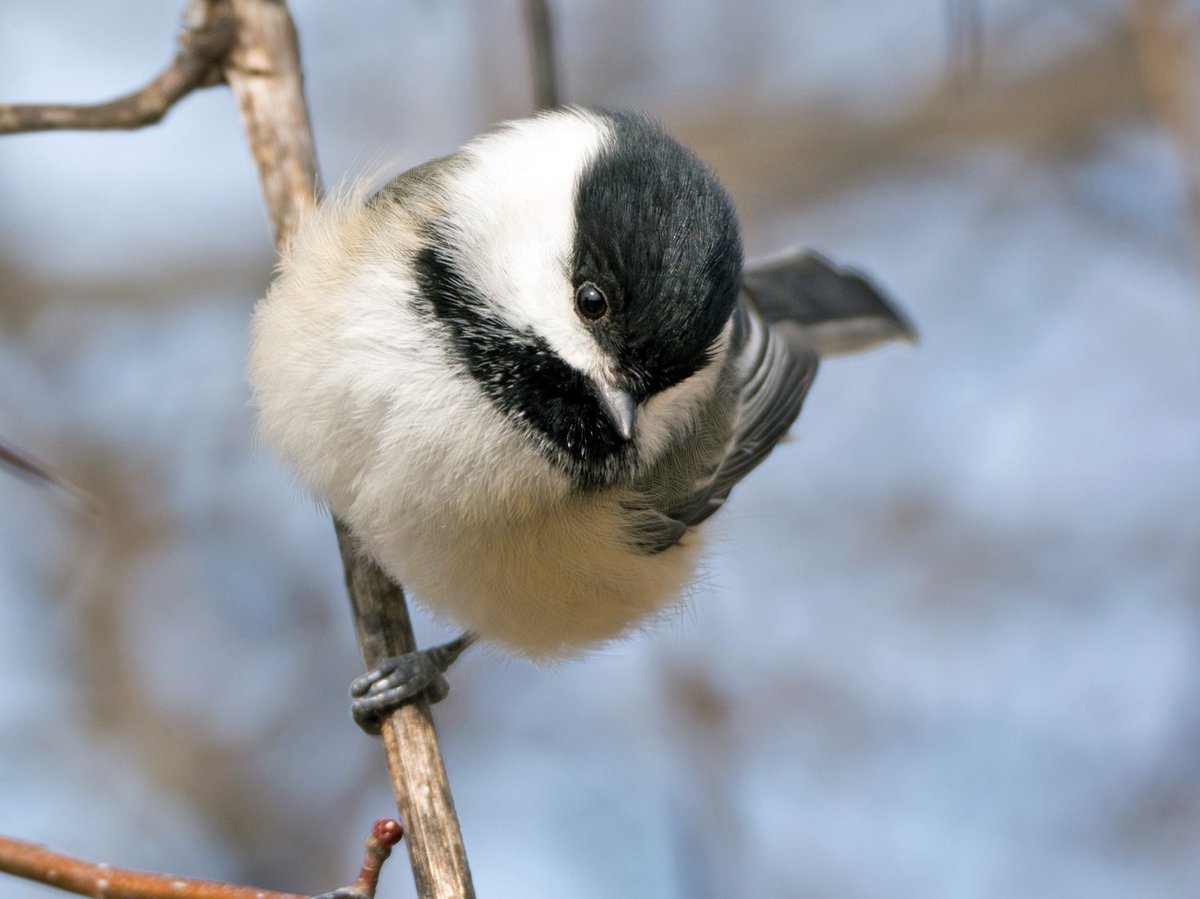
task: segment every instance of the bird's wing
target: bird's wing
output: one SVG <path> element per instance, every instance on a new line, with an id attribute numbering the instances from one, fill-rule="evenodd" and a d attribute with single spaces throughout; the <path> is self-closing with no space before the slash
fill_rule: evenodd
<path id="1" fill-rule="evenodd" d="M 738 410 L 731 437 L 720 457 L 700 475 L 682 501 L 655 512 L 655 525 L 639 544 L 648 551 L 659 552 L 677 543 L 689 528 L 700 524 L 724 504 L 734 486 L 765 458 L 797 419 L 822 357 L 864 350 L 891 339 L 915 340 L 915 332 L 905 316 L 876 288 L 855 270 L 839 268 L 814 252 L 793 252 L 746 272 L 736 314 L 732 347 L 738 381 Z"/>
<path id="2" fill-rule="evenodd" d="M 734 350 L 737 354 L 734 366 L 738 381 L 738 405 L 732 435 L 715 467 L 696 481 L 692 491 L 683 502 L 663 512 L 667 517 L 688 527 L 700 524 L 724 503 L 734 486 L 763 460 L 786 433 L 799 414 L 818 367 L 818 355 L 799 341 L 787 341 L 766 323 L 752 304 L 744 299 L 736 309 Z"/>
<path id="3" fill-rule="evenodd" d="M 916 332 L 909 320 L 879 289 L 855 269 L 839 266 L 814 251 L 790 251 L 745 271 L 742 288 L 751 298 L 765 320 L 783 331 L 789 337 L 796 330 L 802 332 L 807 345 L 815 349 L 822 359 L 866 350 L 890 340 L 916 341 Z"/>

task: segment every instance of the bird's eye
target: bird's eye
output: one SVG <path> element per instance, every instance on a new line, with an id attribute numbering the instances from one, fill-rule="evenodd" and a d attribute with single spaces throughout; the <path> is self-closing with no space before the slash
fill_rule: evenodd
<path id="1" fill-rule="evenodd" d="M 608 302 L 604 294 L 591 282 L 586 282 L 577 289 L 575 296 L 577 312 L 585 319 L 595 320 L 604 316 L 608 310 Z"/>

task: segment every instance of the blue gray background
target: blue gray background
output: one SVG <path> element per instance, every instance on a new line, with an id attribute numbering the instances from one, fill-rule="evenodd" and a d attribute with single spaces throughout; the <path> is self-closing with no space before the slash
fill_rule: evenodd
<path id="1" fill-rule="evenodd" d="M 913 314 L 923 342 L 825 366 L 792 441 L 740 487 L 720 519 L 708 568 L 685 613 L 653 631 L 551 671 L 476 651 L 464 658 L 437 718 L 481 897 L 1186 897 L 1200 884 L 1200 304 L 1190 192 L 1198 162 L 1151 104 L 1127 3 L 987 1 L 980 81 L 963 90 L 948 83 L 945 3 L 866 0 L 718 3 L 560 0 L 561 66 L 568 99 L 651 110 L 716 168 L 739 204 L 751 257 L 803 243 L 864 267 Z M 189 96 L 159 127 L 132 134 L 51 134 L 0 139 L 0 435 L 51 462 L 102 500 L 107 513 L 92 518 L 17 479 L 0 478 L 0 831 L 115 864 L 315 893 L 352 878 L 369 822 L 393 809 L 379 748 L 349 723 L 345 686 L 359 671 L 330 523 L 254 445 L 243 375 L 247 315 L 269 279 L 273 253 L 254 175 L 227 91 Z M 527 67 L 518 4 L 295 0 L 320 158 L 327 181 L 443 154 L 495 121 L 529 111 Z M 0 12 L 0 101 L 92 100 L 135 88 L 167 61 L 182 2 L 5 0 Z M 407 865 L 399 858 L 385 875 L 387 896 L 412 895 Z M 50 895 L 42 888 L 4 881 L 0 894 L 24 899 Z M 1196 7 L 1182 3 L 1177 35 L 1197 34 Z M 449 633 L 420 616 L 423 640 Z"/>

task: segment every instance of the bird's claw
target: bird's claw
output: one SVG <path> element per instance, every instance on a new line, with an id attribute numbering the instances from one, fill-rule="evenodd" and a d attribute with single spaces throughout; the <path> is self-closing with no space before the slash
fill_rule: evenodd
<path id="1" fill-rule="evenodd" d="M 379 735 L 383 721 L 394 710 L 424 694 L 431 703 L 441 701 L 449 693 L 449 685 L 443 673 L 449 666 L 474 639 L 469 634 L 445 644 L 389 658 L 383 664 L 353 681 L 350 690 L 352 699 L 351 710 L 355 722 L 368 734 Z"/>

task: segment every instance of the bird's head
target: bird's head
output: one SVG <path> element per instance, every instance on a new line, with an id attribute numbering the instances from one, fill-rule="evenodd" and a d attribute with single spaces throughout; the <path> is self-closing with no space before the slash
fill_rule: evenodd
<path id="1" fill-rule="evenodd" d="M 496 406 L 539 442 L 541 449 L 581 486 L 605 486 L 646 456 L 712 387 L 740 284 L 742 259 L 740 232 L 732 203 L 712 172 L 651 119 L 635 114 L 566 109 L 509 124 L 472 142 L 441 165 L 437 210 L 427 226 L 427 244 L 416 260 L 421 302 L 446 326 L 453 351 Z"/>

